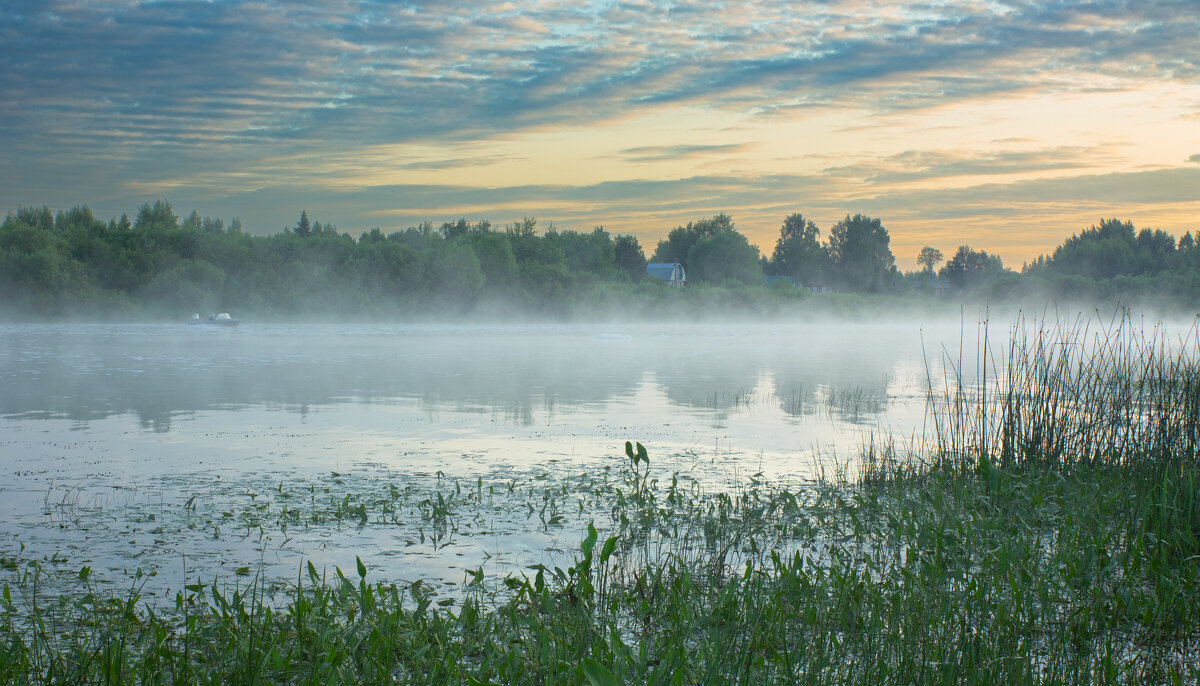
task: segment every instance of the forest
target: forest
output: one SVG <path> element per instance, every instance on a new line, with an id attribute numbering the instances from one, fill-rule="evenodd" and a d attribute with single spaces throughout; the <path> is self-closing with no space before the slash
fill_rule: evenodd
<path id="1" fill-rule="evenodd" d="M 772 311 L 803 301 L 851 307 L 876 298 L 959 301 L 1108 303 L 1125 301 L 1191 309 L 1200 293 L 1200 248 L 1190 231 L 1178 239 L 1162 230 L 1136 229 L 1131 222 L 1110 218 L 1069 237 L 1053 251 L 1013 271 L 999 257 L 963 244 L 948 255 L 929 245 L 917 255 L 918 270 L 899 271 L 882 220 L 855 213 L 835 223 L 826 233 L 798 212 L 785 217 L 770 255 L 762 254 L 724 213 L 675 227 L 647 253 L 635 235 L 612 235 L 599 225 L 588 232 L 562 230 L 529 217 L 503 226 L 461 219 L 436 226 L 430 222 L 387 234 L 376 228 L 355 238 L 301 212 L 297 223 L 271 235 L 251 235 L 238 222 L 202 217 L 195 211 L 181 219 L 166 200 L 142 204 L 135 216 L 103 221 L 84 205 L 55 213 L 46 207 L 21 207 L 0 224 L 0 312 L 9 317 L 123 316 L 185 317 L 194 312 L 229 310 L 266 316 L 512 315 L 591 316 L 708 312 L 722 309 Z M 677 290 L 646 274 L 647 262 L 679 262 L 686 268 L 687 288 Z"/>

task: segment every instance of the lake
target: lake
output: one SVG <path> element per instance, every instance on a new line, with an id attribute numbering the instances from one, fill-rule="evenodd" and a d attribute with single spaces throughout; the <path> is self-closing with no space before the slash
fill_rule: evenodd
<path id="1" fill-rule="evenodd" d="M 706 491 L 736 489 L 750 478 L 799 487 L 821 471 L 850 470 L 861 446 L 890 435 L 900 443 L 918 441 L 924 429 L 927 384 L 940 386 L 946 359 L 973 372 L 979 325 L 971 315 L 965 321 L 832 323 L 573 325 L 443 325 L 245 324 L 236 328 L 177 325 L 52 324 L 0 326 L 0 555 L 11 572 L 39 559 L 54 583 L 67 583 L 86 564 L 97 581 L 116 589 L 135 583 L 147 597 L 166 597 L 196 578 L 234 583 L 255 575 L 294 580 L 306 560 L 332 575 L 334 567 L 352 571 L 359 557 L 379 580 L 427 580 L 453 591 L 469 569 L 497 577 L 570 558 L 589 520 L 600 526 L 609 514 L 589 508 L 588 489 L 618 485 L 629 467 L 624 442 L 642 442 L 651 456 L 651 477 Z"/>

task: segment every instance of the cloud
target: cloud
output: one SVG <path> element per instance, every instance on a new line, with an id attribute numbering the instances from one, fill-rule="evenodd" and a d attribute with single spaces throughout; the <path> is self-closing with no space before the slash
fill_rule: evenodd
<path id="1" fill-rule="evenodd" d="M 891 3 L 884 22 L 854 3 L 830 3 L 800 12 L 763 2 L 733 11 L 702 2 L 689 9 L 622 3 L 596 9 L 565 3 L 529 4 L 499 11 L 469 3 L 388 4 L 360 1 L 315 3 L 197 2 L 192 1 L 77 3 L 64 0 L 14 0 L 0 11 L 0 36 L 7 47 L 0 59 L 0 83 L 10 104 L 0 109 L 4 131 L 47 139 L 65 128 L 133 139 L 144 133 L 189 147 L 198 133 L 231 146 L 265 140 L 283 143 L 312 137 L 367 144 L 443 136 L 460 138 L 547 124 L 607 119 L 630 109 L 683 101 L 766 110 L 812 102 L 854 101 L 884 108 L 931 104 L 1044 82 L 1049 73 L 1144 73 L 1155 78 L 1191 78 L 1199 72 L 1191 43 L 1200 26 L 1187 2 L 1120 3 L 1111 1 L 1008 5 Z"/>
<path id="2" fill-rule="evenodd" d="M 1200 163 L 1200 154 L 1193 154 L 1188 158 L 1188 162 L 1195 163 Z"/>
<path id="3" fill-rule="evenodd" d="M 693 144 L 689 145 L 653 146 L 643 146 L 624 149 L 619 152 L 625 159 L 635 162 L 678 160 L 706 156 L 716 153 L 732 153 L 745 151 L 752 146 L 748 144 Z"/>
<path id="4" fill-rule="evenodd" d="M 1015 187 L 1039 197 L 1048 189 L 1103 202 L 1109 190 L 1123 197 L 1175 198 L 1179 188 L 1138 183 L 1125 187 L 1095 180 L 937 191 L 890 191 L 886 185 L 936 179 L 1087 170 L 1094 146 L 1067 146 L 1047 151 L 982 153 L 918 150 L 813 174 L 617 180 L 580 186 L 405 186 L 356 191 L 323 187 L 331 170 L 321 162 L 391 145 L 421 144 L 447 153 L 390 165 L 389 170 L 446 171 L 500 161 L 466 149 L 468 143 L 544 129 L 591 127 L 680 107 L 732 113 L 746 121 L 855 108 L 878 114 L 948 106 L 995 94 L 1022 92 L 1065 94 L 1148 83 L 1194 84 L 1200 75 L 1200 18 L 1193 0 L 1081 0 L 945 3 L 849 0 L 804 4 L 750 2 L 734 7 L 718 0 L 673 5 L 663 2 L 574 3 L 558 1 L 491 4 L 454 0 L 433 2 L 196 0 L 6 0 L 0 7 L 0 143 L 11 163 L 0 171 L 0 207 L 28 203 L 143 203 L 129 189 L 168 188 L 179 204 L 229 202 L 217 212 L 259 216 L 268 229 L 309 198 L 329 203 L 327 217 L 347 226 L 403 215 L 405 206 L 441 212 L 455 206 L 557 212 L 584 220 L 642 213 L 656 222 L 739 207 L 762 214 L 804 203 L 837 211 L 917 211 L 903 203 L 930 202 L 941 213 L 988 206 L 1002 212 Z M 765 146 L 714 143 L 702 129 L 692 142 L 613 146 L 617 159 L 643 164 L 761 151 Z M 280 172 L 263 160 L 306 160 Z M 1165 171 L 1158 181 L 1172 185 L 1179 177 Z"/>
<path id="5" fill-rule="evenodd" d="M 1110 151 L 1099 147 L 1060 146 L 1048 149 L 987 152 L 913 150 L 889 156 L 877 162 L 826 168 L 824 173 L 840 177 L 859 179 L 878 184 L 888 184 L 927 180 L 977 176 L 992 176 L 1092 168 L 1113 163 L 1116 158 Z"/>
<path id="6" fill-rule="evenodd" d="M 1186 204 L 1194 202 L 1194 188 L 1200 187 L 1200 168 L 1175 168 L 1013 181 L 1008 183 L 990 183 L 961 188 L 927 189 L 895 192 L 857 200 L 857 205 L 869 212 L 885 213 L 906 207 L 919 209 L 921 216 L 933 219 L 956 218 L 984 215 L 999 217 L 1036 216 L 1040 207 L 1075 207 L 1102 214 L 1111 206 L 1142 206 L 1151 208 L 1165 204 Z"/>

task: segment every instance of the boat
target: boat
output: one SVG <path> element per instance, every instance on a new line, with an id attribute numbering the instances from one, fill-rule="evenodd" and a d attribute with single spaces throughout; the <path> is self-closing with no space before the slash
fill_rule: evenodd
<path id="1" fill-rule="evenodd" d="M 239 325 L 239 320 L 233 319 L 229 313 L 221 313 L 211 314 L 206 318 L 201 318 L 198 313 L 194 313 L 191 319 L 190 323 L 196 325 L 234 326 Z"/>

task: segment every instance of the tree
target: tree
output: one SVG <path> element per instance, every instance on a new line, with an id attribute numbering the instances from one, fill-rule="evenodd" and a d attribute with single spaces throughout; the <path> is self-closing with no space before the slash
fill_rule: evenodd
<path id="1" fill-rule="evenodd" d="M 614 243 L 614 264 L 620 270 L 628 274 L 631 280 L 636 283 L 645 276 L 647 260 L 636 236 L 628 234 L 617 236 Z"/>
<path id="2" fill-rule="evenodd" d="M 462 242 L 455 241 L 448 244 L 436 255 L 430 267 L 430 282 L 437 289 L 440 295 L 453 302 L 467 303 L 472 302 L 482 286 L 485 279 L 479 260 L 470 246 Z"/>
<path id="3" fill-rule="evenodd" d="M 829 267 L 829 250 L 820 244 L 820 231 L 814 222 L 805 219 L 801 213 L 795 212 L 786 217 L 783 224 L 768 267 L 774 274 L 788 276 L 800 284 L 815 285 L 824 283 Z"/>
<path id="4" fill-rule="evenodd" d="M 730 230 L 716 233 L 709 237 L 701 237 L 688 253 L 689 275 L 693 279 L 714 284 L 723 284 L 730 283 L 746 285 L 762 285 L 763 278 L 758 249 L 749 243 L 745 236 L 735 231 Z"/>
<path id="5" fill-rule="evenodd" d="M 651 258 L 651 262 L 678 262 L 687 267 L 687 255 L 698 239 L 698 234 L 687 227 L 679 226 L 670 231 L 667 238 L 658 242 Z"/>
<path id="6" fill-rule="evenodd" d="M 852 217 L 848 215 L 831 229 L 828 246 L 834 275 L 843 288 L 863 292 L 878 292 L 886 287 L 895 268 L 895 259 L 889 248 L 890 236 L 879 219 L 857 214 Z"/>
<path id="7" fill-rule="evenodd" d="M 721 213 L 712 217 L 688 223 L 687 227 L 679 226 L 671 230 L 666 240 L 660 240 L 652 258 L 652 262 L 678 262 L 684 265 L 685 269 L 689 269 L 688 256 L 691 250 L 700 239 L 713 237 L 721 233 L 735 232 L 734 223 L 729 215 Z"/>
<path id="8" fill-rule="evenodd" d="M 467 234 L 469 230 L 470 226 L 465 218 L 461 218 L 454 222 L 446 222 L 440 227 L 439 231 L 445 239 L 450 240 Z"/>
<path id="9" fill-rule="evenodd" d="M 182 228 L 192 231 L 197 231 L 201 230 L 204 221 L 200 216 L 197 210 L 193 209 L 192 211 L 182 224 Z"/>
<path id="10" fill-rule="evenodd" d="M 507 290 L 516 287 L 518 276 L 518 267 L 508 235 L 501 233 L 486 231 L 481 231 L 468 236 L 480 263 L 481 269 L 485 277 L 486 288 L 492 292 Z"/>
<path id="11" fill-rule="evenodd" d="M 722 232 L 730 232 L 736 230 L 731 217 L 724 213 L 720 213 L 710 218 L 703 219 L 689 224 L 688 228 L 696 233 L 699 237 L 710 238 Z"/>
<path id="12" fill-rule="evenodd" d="M 608 278 L 614 273 L 615 247 L 609 234 L 601 226 L 597 226 L 588 234 L 572 231 L 566 231 L 556 234 L 548 234 L 547 238 L 555 242 L 564 252 L 567 265 L 571 272 L 577 274 L 588 272 L 595 275 Z"/>
<path id="13" fill-rule="evenodd" d="M 296 225 L 294 231 L 296 235 L 302 238 L 306 238 L 312 234 L 312 226 L 306 214 L 306 210 L 302 210 L 300 218 Z"/>
<path id="14" fill-rule="evenodd" d="M 959 247 L 956 253 L 940 272 L 940 276 L 946 279 L 957 288 L 965 290 L 977 287 L 985 283 L 1008 273 L 1004 267 L 1000 257 L 981 251 L 972 250 L 967 244 Z"/>
<path id="15" fill-rule="evenodd" d="M 162 200 L 156 200 L 153 205 L 143 204 L 139 209 L 133 228 L 141 231 L 174 229 L 178 228 L 178 220 L 170 204 Z"/>
<path id="16" fill-rule="evenodd" d="M 1171 269 L 1176 256 L 1176 246 L 1174 237 L 1162 230 L 1143 229 L 1139 232 L 1136 243 L 1137 249 L 1137 263 L 1136 268 L 1138 273 L 1148 275 L 1157 274 Z"/>
<path id="17" fill-rule="evenodd" d="M 927 274 L 932 276 L 936 265 L 943 260 L 943 253 L 939 250 L 930 246 L 924 246 L 917 259 L 917 264 L 922 266 Z"/>

